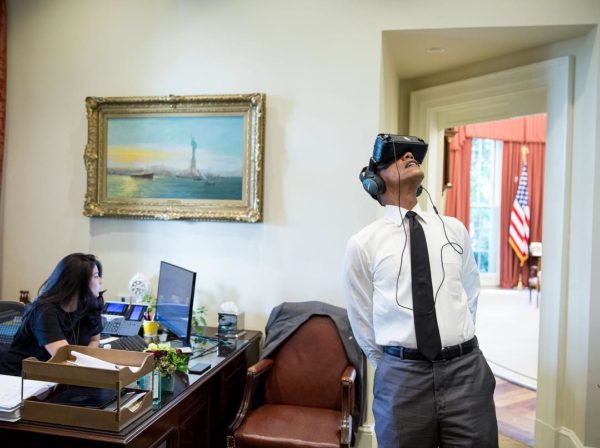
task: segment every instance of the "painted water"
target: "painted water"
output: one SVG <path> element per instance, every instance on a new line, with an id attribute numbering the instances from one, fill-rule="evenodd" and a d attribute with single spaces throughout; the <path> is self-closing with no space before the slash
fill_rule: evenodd
<path id="1" fill-rule="evenodd" d="M 177 199 L 200 200 L 242 200 L 242 177 L 217 177 L 199 180 L 189 177 L 163 176 L 154 175 L 153 178 L 133 177 L 129 175 L 109 174 L 107 178 L 107 196 L 111 199 Z"/>

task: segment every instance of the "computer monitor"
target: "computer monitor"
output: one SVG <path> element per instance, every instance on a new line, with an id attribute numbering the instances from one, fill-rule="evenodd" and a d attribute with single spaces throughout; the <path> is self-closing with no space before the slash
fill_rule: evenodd
<path id="1" fill-rule="evenodd" d="M 155 320 L 159 322 L 169 333 L 187 345 L 191 344 L 190 343 L 193 303 L 195 288 L 196 273 L 163 261 L 161 261 L 156 305 Z"/>

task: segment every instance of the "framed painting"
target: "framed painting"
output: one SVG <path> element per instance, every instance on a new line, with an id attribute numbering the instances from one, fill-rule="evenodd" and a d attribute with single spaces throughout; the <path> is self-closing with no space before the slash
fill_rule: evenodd
<path id="1" fill-rule="evenodd" d="M 257 222 L 262 221 L 265 111 L 265 94 L 250 94 L 210 96 L 124 97 L 86 97 L 88 137 L 84 158 L 87 174 L 87 188 L 83 214 L 90 217 L 104 216 L 168 220 L 177 219 L 214 220 Z"/>

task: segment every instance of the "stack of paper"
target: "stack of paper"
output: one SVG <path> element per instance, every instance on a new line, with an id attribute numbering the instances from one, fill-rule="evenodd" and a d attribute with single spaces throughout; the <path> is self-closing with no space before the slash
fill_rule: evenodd
<path id="1" fill-rule="evenodd" d="M 117 370 L 128 368 L 134 373 L 138 372 L 142 367 L 124 366 L 108 362 L 73 350 L 70 354 L 76 359 L 73 361 L 68 361 L 68 363 L 75 365 L 86 367 L 98 368 L 102 369 Z"/>
<path id="2" fill-rule="evenodd" d="M 29 398 L 33 396 L 40 396 L 45 395 L 56 386 L 56 383 L 31 380 L 22 380 L 19 376 L 0 375 L 0 420 L 7 421 L 16 421 L 20 419 L 20 409 L 22 404 L 21 399 L 21 384 L 23 384 L 23 399 Z"/>
<path id="3" fill-rule="evenodd" d="M 133 391 L 129 391 L 124 394 L 121 398 L 121 403 L 122 409 L 130 409 L 133 413 L 142 403 L 141 399 L 146 395 L 146 391 L 138 392 Z M 117 403 L 115 399 L 114 401 L 105 406 L 103 409 L 111 411 L 116 411 L 117 407 Z"/>

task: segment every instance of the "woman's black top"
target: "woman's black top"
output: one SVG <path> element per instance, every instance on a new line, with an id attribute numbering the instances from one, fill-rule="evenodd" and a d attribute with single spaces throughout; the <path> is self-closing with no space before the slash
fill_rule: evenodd
<path id="1" fill-rule="evenodd" d="M 51 356 L 44 346 L 50 343 L 65 339 L 70 344 L 87 346 L 93 336 L 101 333 L 102 327 L 100 310 L 92 315 L 86 315 L 79 317 L 76 312 L 65 312 L 59 304 L 36 302 L 31 305 L 31 309 L 24 314 L 22 323 L 14 338 L 8 351 L 0 360 L 0 374 L 21 375 L 23 359 L 33 356 L 41 361 L 47 361 Z"/>

